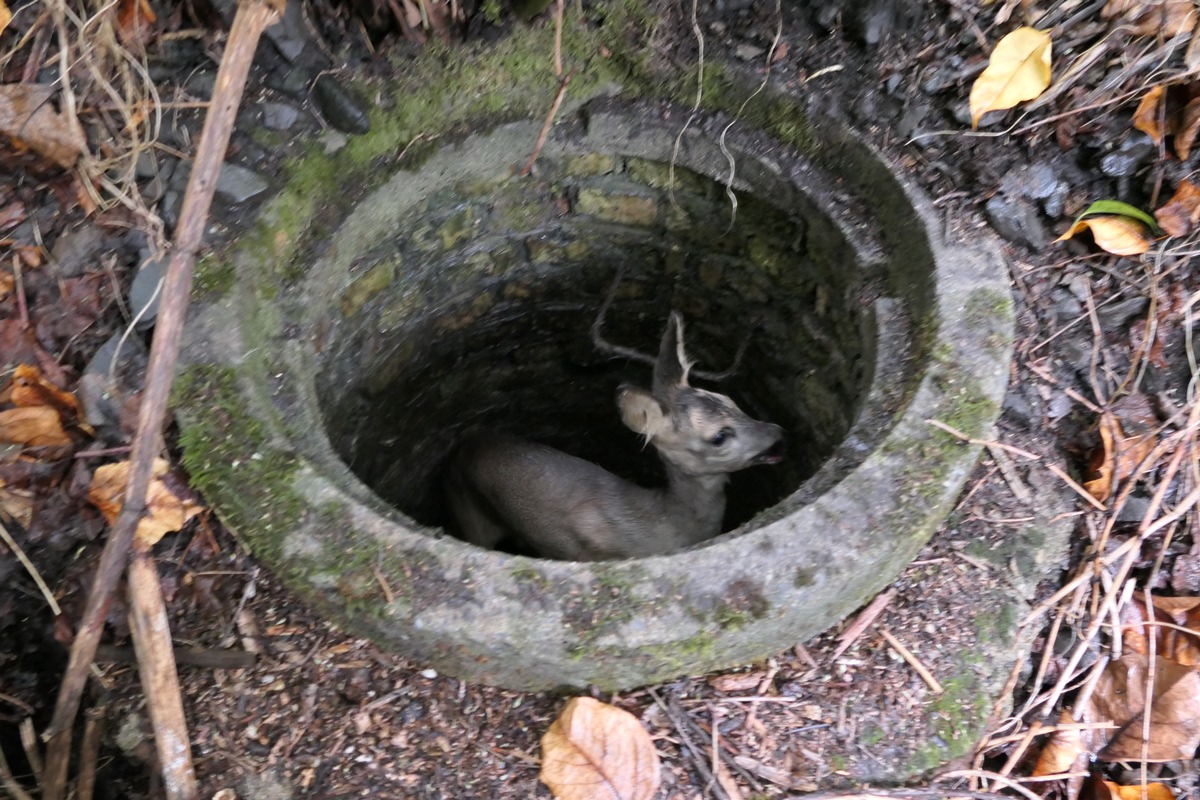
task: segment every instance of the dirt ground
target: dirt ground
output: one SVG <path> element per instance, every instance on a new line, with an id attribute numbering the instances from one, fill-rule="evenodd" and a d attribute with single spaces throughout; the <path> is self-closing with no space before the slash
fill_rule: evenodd
<path id="1" fill-rule="evenodd" d="M 1185 243 L 1155 260 L 1110 256 L 1085 243 L 1051 243 L 1092 200 L 1113 197 L 1143 208 L 1159 208 L 1191 167 L 1129 124 L 1139 97 L 1157 81 L 1185 82 L 1184 47 L 1126 30 L 1115 39 L 1098 3 L 1035 3 L 1054 23 L 1057 94 L 1020 112 L 995 112 L 972 134 L 966 96 L 997 39 L 1021 20 L 996 21 L 1013 4 L 966 0 L 861 4 L 818 1 L 777 13 L 773 3 L 726 0 L 700 10 L 706 55 L 760 75 L 766 55 L 775 52 L 770 81 L 783 86 L 808 83 L 829 114 L 849 122 L 904 168 L 952 224 L 968 231 L 988 226 L 1004 238 L 1018 312 L 1016 355 L 997 441 L 1043 457 L 1039 465 L 1017 461 L 1020 478 L 1034 484 L 1056 482 L 1047 464 L 1079 477 L 1096 442 L 1095 416 L 1134 364 L 1141 390 L 1161 419 L 1185 401 L 1189 377 L 1181 309 L 1200 284 Z M 155 550 L 177 644 L 186 649 L 249 651 L 254 665 L 239 670 L 181 662 L 180 672 L 202 798 L 550 798 L 539 778 L 539 740 L 565 699 L 469 685 L 346 635 L 295 602 L 214 518 L 203 516 Z M 878 763 L 872 782 L 887 785 L 894 753 L 971 751 L 941 740 L 948 728 L 913 722 L 938 699 L 882 636 L 885 629 L 935 675 L 959 653 L 979 646 L 974 597 L 1019 582 L 970 554 L 1001 544 L 1032 517 L 992 454 L 984 456 L 944 528 L 896 582 L 882 615 L 843 653 L 833 658 L 842 626 L 808 642 L 781 642 L 777 657 L 738 669 L 601 698 L 637 715 L 653 735 L 665 769 L 660 798 L 769 797 L 854 785 L 865 777 L 848 763 Z M 132 362 L 124 392 L 95 422 L 96 435 L 32 460 L 0 443 L 0 496 L 4 525 L 63 608 L 57 619 L 25 567 L 0 547 L 0 746 L 17 776 L 30 775 L 17 727 L 28 717 L 42 730 L 53 707 L 73 621 L 79 618 L 106 526 L 85 495 L 94 468 L 120 455 L 132 431 L 140 364 Z M 85 215 L 68 174 L 6 144 L 0 145 L 0 247 L 18 271 L 21 247 L 45 247 L 51 267 L 22 269 L 21 286 L 0 298 L 0 346 L 7 379 L 14 364 L 35 363 L 60 386 L 80 392 L 103 344 L 126 328 L 134 273 L 153 247 L 136 212 L 125 207 Z M 353 7 L 316 1 L 297 30 L 313 41 L 292 61 L 290 33 L 261 44 L 229 156 L 256 176 L 269 176 L 304 137 L 352 136 L 358 111 L 293 82 L 296 72 L 313 76 L 329 63 L 358 67 L 374 81 L 385 81 L 390 67 L 381 54 L 418 53 L 421 46 Z M 155 8 L 166 35 L 148 45 L 149 71 L 168 110 L 157 158 L 138 159 L 137 180 L 149 205 L 171 229 L 217 62 L 229 8 L 204 3 Z M 160 797 L 152 746 L 123 606 L 117 602 L 88 702 L 105 728 L 96 798 Z M 646 41 L 659 58 L 679 66 L 694 63 L 698 50 L 686 8 L 668 4 Z M 1158 582 L 1182 596 L 1200 594 L 1199 541 L 1189 533 L 1170 545 Z M 255 182 L 219 194 L 209 239 L 217 247 L 255 205 Z M 478 12 L 452 36 L 492 42 L 515 25 L 553 25 L 547 13 L 522 22 L 506 9 L 497 25 Z M 1059 68 L 1098 47 L 1111 44 L 1066 82 Z M 1068 562 L 1044 564 L 1043 597 L 1053 591 Z M 712 776 L 714 748 L 728 752 L 727 775 Z M 278 131 L 273 148 L 247 133 L 258 125 Z M 18 62 L 6 61 L 1 83 L 19 80 Z M 1146 575 L 1157 554 L 1148 550 L 1136 570 Z M 16 43 L 18 28 L 0 38 L 0 53 Z M 1017 697 L 1036 691 L 1025 670 Z M 15 496 L 29 512 L 14 519 Z"/>

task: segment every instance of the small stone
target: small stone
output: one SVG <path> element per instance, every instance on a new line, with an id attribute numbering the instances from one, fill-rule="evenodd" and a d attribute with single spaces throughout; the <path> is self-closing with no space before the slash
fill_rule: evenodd
<path id="1" fill-rule="evenodd" d="M 216 186 L 216 193 L 226 201 L 232 203 L 241 203 L 256 197 L 266 191 L 269 187 L 268 181 L 253 171 L 235 164 L 226 163 L 222 165 Z"/>
<path id="2" fill-rule="evenodd" d="M 1048 237 L 1036 207 L 1027 201 L 1019 199 L 1014 200 L 998 193 L 987 201 L 985 209 L 989 221 L 999 234 L 1006 239 L 1034 250 L 1041 250 L 1047 243 Z"/>
<path id="3" fill-rule="evenodd" d="M 750 61 L 759 58 L 766 51 L 761 47 L 744 43 L 737 46 L 735 50 L 735 54 L 737 58 L 743 61 Z"/>
<path id="4" fill-rule="evenodd" d="M 264 32 L 265 36 L 272 41 L 279 53 L 289 62 L 294 63 L 302 53 L 309 40 L 308 30 L 303 18 L 303 11 L 302 4 L 294 3 L 288 3 L 285 9 L 283 17 L 277 24 L 268 26 Z"/>
<path id="5" fill-rule="evenodd" d="M 431 668 L 428 668 L 421 671 L 420 674 L 424 678 L 432 680 L 437 678 L 438 674 L 436 670 Z"/>
<path id="6" fill-rule="evenodd" d="M 1108 330 L 1117 330 L 1129 319 L 1144 313 L 1149 303 L 1148 297 L 1139 295 L 1114 304 L 1103 306 L 1097 309 L 1097 316 L 1103 329 Z"/>
<path id="7" fill-rule="evenodd" d="M 105 238 L 98 226 L 92 225 L 85 226 L 68 231 L 57 240 L 51 249 L 51 255 L 57 267 L 60 277 L 77 277 L 96 261 L 98 255 L 106 246 Z"/>
<path id="8" fill-rule="evenodd" d="M 348 143 L 348 137 L 339 131 L 330 129 L 325 131 L 321 139 L 324 151 L 326 155 L 333 155 L 345 147 Z"/>
<path id="9" fill-rule="evenodd" d="M 129 292 L 129 302 L 138 330 L 146 330 L 154 325 L 157 315 L 161 298 L 161 284 L 167 265 L 167 259 L 153 259 L 143 264 L 135 276 Z"/>
<path id="10" fill-rule="evenodd" d="M 292 105 L 276 102 L 264 102 L 262 106 L 262 124 L 266 127 L 273 130 L 288 130 L 294 125 L 299 116 L 299 109 Z"/>
<path id="11" fill-rule="evenodd" d="M 126 407 L 134 407 L 132 401 L 143 385 L 148 356 L 146 347 L 137 335 L 125 336 L 120 332 L 113 335 L 96 353 L 86 367 L 78 384 L 77 395 L 89 424 L 97 431 L 97 438 L 107 446 L 123 443 L 125 438 L 122 428 L 123 417 L 131 420 Z"/>
<path id="12" fill-rule="evenodd" d="M 425 716 L 426 710 L 423 704 L 418 701 L 413 701 L 404 706 L 400 714 L 400 720 L 405 725 L 411 725 L 419 721 Z M 431 669 L 426 671 L 433 672 Z"/>

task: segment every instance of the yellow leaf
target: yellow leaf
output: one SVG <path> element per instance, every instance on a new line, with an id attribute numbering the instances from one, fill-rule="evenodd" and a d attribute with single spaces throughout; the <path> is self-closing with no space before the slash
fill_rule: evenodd
<path id="1" fill-rule="evenodd" d="M 1121 800 L 1143 800 L 1143 796 L 1146 800 L 1174 800 L 1174 796 L 1169 787 L 1162 783 L 1150 783 L 1145 786 L 1145 794 L 1143 795 L 1143 787 L 1139 785 L 1122 786 L 1110 781 L 1103 781 L 1112 794 L 1112 797 Z"/>
<path id="2" fill-rule="evenodd" d="M 186 522 L 203 509 L 189 498 L 178 496 L 163 480 L 169 469 L 169 464 L 163 459 L 155 459 L 152 469 L 152 477 L 146 493 L 146 513 L 139 522 L 135 536 L 139 544 L 149 548 L 159 541 L 166 533 L 180 530 Z M 123 505 L 130 468 L 129 460 L 101 466 L 96 470 L 88 490 L 88 499 L 100 510 L 110 525 L 115 521 Z"/>
<path id="3" fill-rule="evenodd" d="M 3 0 L 0 0 L 0 33 L 3 33 L 13 16 L 11 11 Z"/>
<path id="4" fill-rule="evenodd" d="M 1051 83 L 1051 39 L 1049 33 L 1023 26 L 1009 33 L 998 42 L 983 73 L 976 80 L 970 93 L 970 106 L 973 128 L 977 127 L 981 117 L 989 111 L 1007 109 L 1022 101 L 1037 98 Z"/>
<path id="5" fill-rule="evenodd" d="M 1079 220 L 1056 241 L 1064 241 L 1070 239 L 1076 234 L 1085 229 L 1090 229 L 1097 246 L 1110 253 L 1117 255 L 1135 255 L 1147 252 L 1153 241 L 1146 226 L 1134 219 L 1118 215 L 1102 215 Z"/>
<path id="6" fill-rule="evenodd" d="M 542 763 L 540 778 L 559 800 L 649 800 L 657 793 L 660 781 L 660 767 L 657 753 L 649 735 L 636 718 L 627 712 L 588 697 L 577 697 L 571 699 L 541 739 Z"/>
<path id="7" fill-rule="evenodd" d="M 0 442 L 17 444 L 30 447 L 59 446 L 70 445 L 72 442 L 63 427 L 61 418 L 57 410 L 49 406 L 37 406 L 16 408 L 0 412 Z"/>

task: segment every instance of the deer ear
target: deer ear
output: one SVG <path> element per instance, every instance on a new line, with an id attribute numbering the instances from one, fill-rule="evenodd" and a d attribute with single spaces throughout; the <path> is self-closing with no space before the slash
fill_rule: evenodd
<path id="1" fill-rule="evenodd" d="M 666 397 L 672 389 L 688 385 L 688 373 L 693 363 L 687 357 L 684 347 L 684 333 L 682 316 L 676 311 L 672 311 L 662 339 L 654 370 L 653 386 L 656 394 Z"/>
<path id="2" fill-rule="evenodd" d="M 633 431 L 642 435 L 649 441 L 670 428 L 670 422 L 662 406 L 651 393 L 639 388 L 630 386 L 623 386 L 619 389 L 617 401 L 623 423 Z"/>

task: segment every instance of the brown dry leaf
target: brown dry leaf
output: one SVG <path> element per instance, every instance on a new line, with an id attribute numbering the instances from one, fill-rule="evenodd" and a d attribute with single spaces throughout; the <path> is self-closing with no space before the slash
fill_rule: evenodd
<path id="1" fill-rule="evenodd" d="M 15 278 L 11 273 L 5 272 L 0 272 L 0 301 L 2 301 L 12 292 L 15 287 Z"/>
<path id="2" fill-rule="evenodd" d="M 1051 39 L 1049 33 L 1029 27 L 1021 27 L 1004 36 L 997 44 L 990 57 L 988 66 L 973 83 L 969 102 L 973 128 L 977 127 L 981 117 L 989 111 L 1007 109 L 1022 101 L 1037 98 L 1051 83 Z"/>
<path id="3" fill-rule="evenodd" d="M 1197 14 L 1192 0 L 1109 0 L 1101 13 L 1102 18 L 1107 19 L 1122 17 L 1121 22 L 1132 26 L 1132 33 L 1139 36 L 1160 35 L 1166 39 L 1194 29 L 1197 19 Z"/>
<path id="4" fill-rule="evenodd" d="M 1049 736 L 1042 748 L 1032 774 L 1035 777 L 1073 772 L 1086 765 L 1090 755 L 1091 748 L 1086 736 L 1088 731 L 1077 729 L 1057 730 Z M 1071 712 L 1065 710 L 1060 712 L 1059 724 L 1068 725 L 1074 722 Z"/>
<path id="5" fill-rule="evenodd" d="M 651 738 L 636 717 L 620 709 L 588 697 L 576 697 L 569 700 L 560 715 L 541 738 L 542 764 L 540 778 L 559 800 L 650 800 L 657 792 L 660 782 L 659 759 Z"/>
<path id="6" fill-rule="evenodd" d="M 11 11 L 3 0 L 0 0 L 0 34 L 2 34 L 10 22 L 13 16 Z"/>
<path id="7" fill-rule="evenodd" d="M 709 685 L 714 689 L 721 692 L 734 692 L 755 690 L 760 685 L 767 674 L 765 670 L 756 670 L 751 672 L 741 673 L 732 673 L 715 676 L 708 680 Z"/>
<path id="8" fill-rule="evenodd" d="M 152 468 L 152 478 L 146 494 L 146 513 L 139 522 L 136 534 L 137 542 L 146 547 L 153 546 L 167 533 L 181 529 L 186 522 L 201 511 L 202 507 L 189 498 L 180 496 L 169 487 L 163 479 L 169 471 L 169 463 L 163 459 L 156 459 Z M 114 522 L 122 507 L 130 468 L 129 460 L 101 466 L 96 470 L 88 490 L 88 498 L 102 513 L 110 525 Z"/>
<path id="9" fill-rule="evenodd" d="M 0 413 L 0 442 L 23 445 L 27 447 L 64 446 L 73 443 L 62 425 L 62 420 L 57 410 L 49 406 L 38 406 L 9 409 Z"/>
<path id="10" fill-rule="evenodd" d="M 1120 727 L 1114 731 L 1096 730 L 1097 758 L 1107 761 L 1142 761 L 1143 710 L 1146 704 L 1147 656 L 1128 652 L 1122 658 L 1109 664 L 1100 678 L 1083 712 L 1084 722 L 1112 722 Z M 1147 760 L 1157 762 L 1192 758 L 1200 742 L 1200 672 L 1159 657 L 1155 664 Z"/>
<path id="11" fill-rule="evenodd" d="M 57 91 L 50 87 L 33 84 L 0 84 L 0 133 L 19 141 L 46 158 L 65 168 L 72 167 L 86 148 L 86 142 L 77 120 L 71 115 L 57 111 L 50 100 Z"/>
<path id="12" fill-rule="evenodd" d="M 1169 787 L 1162 783 L 1150 783 L 1145 786 L 1145 792 L 1143 796 L 1143 786 L 1139 784 L 1127 786 L 1122 786 L 1110 781 L 1102 781 L 1115 800 L 1155 800 L 1174 800 L 1174 796 Z"/>
<path id="13" fill-rule="evenodd" d="M 1161 84 L 1150 89 L 1140 102 L 1134 114 L 1132 123 L 1134 128 L 1147 134 L 1158 147 L 1162 146 L 1165 135 L 1174 132 L 1175 120 L 1173 116 L 1165 114 L 1164 105 L 1166 98 L 1166 87 Z"/>
<path id="14" fill-rule="evenodd" d="M 122 42 L 128 47 L 140 51 L 148 39 L 152 31 L 151 27 L 156 20 L 156 16 L 146 0 L 117 0 L 117 32 Z"/>
<path id="15" fill-rule="evenodd" d="M 4 480 L 0 478 L 0 509 L 24 528 L 28 529 L 32 523 L 34 502 L 34 494 L 32 490 L 8 486 Z"/>
<path id="16" fill-rule="evenodd" d="M 1177 157 L 1183 162 L 1187 159 L 1200 131 L 1200 97 L 1190 99 L 1181 112 L 1181 121 L 1174 140 L 1174 145 Z"/>
<path id="17" fill-rule="evenodd" d="M 1200 664 L 1200 597 L 1166 597 L 1151 595 L 1155 623 L 1165 623 L 1146 626 L 1147 616 L 1144 593 L 1135 591 L 1132 602 L 1122 607 L 1120 614 L 1123 644 L 1128 649 L 1141 654 L 1148 654 L 1149 650 L 1147 631 L 1154 637 L 1155 651 L 1157 655 L 1182 665 L 1195 667 Z"/>
<path id="18" fill-rule="evenodd" d="M 1107 410 L 1102 413 L 1099 423 L 1099 428 L 1102 444 L 1093 454 L 1089 472 L 1093 477 L 1084 483 L 1084 488 L 1101 503 L 1110 498 L 1121 481 L 1142 474 L 1155 465 L 1141 463 L 1154 448 L 1158 437 L 1153 431 L 1153 416 L 1149 421 L 1144 417 L 1127 411 L 1120 417 L 1112 411 Z M 1127 426 L 1132 433 L 1126 433 Z"/>
<path id="19" fill-rule="evenodd" d="M 48 381 L 37 366 L 26 364 L 16 366 L 11 383 L 10 400 L 14 405 L 21 407 L 52 406 L 65 416 L 77 415 L 80 411 L 78 402 L 72 393 L 61 390 Z"/>
<path id="20" fill-rule="evenodd" d="M 1200 219 L 1200 188 L 1186 180 L 1181 180 L 1175 193 L 1169 201 L 1154 212 L 1155 219 L 1163 230 L 1171 236 L 1186 236 Z"/>
<path id="21" fill-rule="evenodd" d="M 1148 230 L 1142 223 L 1129 217 L 1117 215 L 1100 215 L 1079 220 L 1065 233 L 1055 241 L 1064 241 L 1072 238 L 1084 229 L 1090 230 L 1097 246 L 1110 253 L 1117 255 L 1136 255 L 1146 252 L 1154 242 Z"/>

